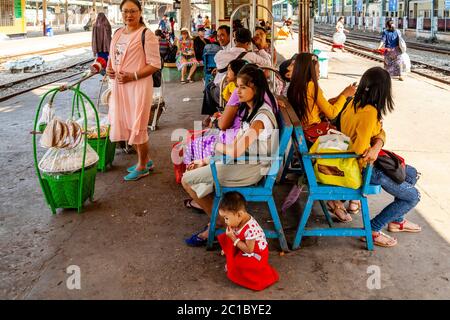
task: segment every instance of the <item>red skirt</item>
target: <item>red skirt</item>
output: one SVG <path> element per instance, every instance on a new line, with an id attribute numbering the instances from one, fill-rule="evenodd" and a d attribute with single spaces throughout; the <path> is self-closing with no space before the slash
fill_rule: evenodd
<path id="1" fill-rule="evenodd" d="M 241 286 L 257 291 L 265 289 L 279 280 L 279 276 L 276 270 L 268 264 L 268 248 L 259 252 L 255 252 L 255 256 L 245 256 L 243 252 L 234 246 L 229 237 L 227 237 L 225 233 L 218 236 L 218 240 L 226 256 L 227 276 L 230 280 Z"/>

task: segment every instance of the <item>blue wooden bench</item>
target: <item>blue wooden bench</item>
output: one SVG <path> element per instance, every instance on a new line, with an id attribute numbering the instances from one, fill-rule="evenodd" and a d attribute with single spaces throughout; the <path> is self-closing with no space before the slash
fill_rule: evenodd
<path id="1" fill-rule="evenodd" d="M 370 222 L 370 216 L 367 196 L 380 193 L 382 188 L 378 185 L 369 184 L 373 168 L 371 165 L 366 167 L 363 172 L 363 185 L 358 189 L 354 189 L 330 185 L 325 185 L 317 182 L 313 167 L 313 159 L 325 158 L 329 159 L 334 158 L 358 158 L 359 156 L 354 153 L 337 153 L 330 154 L 320 153 L 314 154 L 309 152 L 301 124 L 295 112 L 287 101 L 287 111 L 294 128 L 293 133 L 294 142 L 293 145 L 297 147 L 301 156 L 304 173 L 308 182 L 308 194 L 307 199 L 296 233 L 292 248 L 294 250 L 300 247 L 301 241 L 304 236 L 335 236 L 340 237 L 345 236 L 362 237 L 366 238 L 368 250 L 373 250 L 372 232 Z M 325 203 L 328 200 L 360 200 L 363 222 L 363 228 L 333 228 L 333 224 Z M 311 229 L 305 227 L 310 216 L 314 201 L 319 201 L 327 221 L 330 228 L 320 228 Z"/>
<path id="2" fill-rule="evenodd" d="M 220 160 L 224 163 L 229 163 L 234 161 L 249 160 L 255 160 L 255 158 L 247 157 L 242 157 L 234 159 L 226 157 L 216 157 L 212 158 L 210 163 L 215 185 L 215 195 L 210 223 L 209 233 L 207 245 L 208 250 L 212 248 L 214 237 L 224 232 L 224 230 L 216 230 L 216 223 L 218 216 L 218 208 L 223 194 L 232 191 L 236 191 L 242 194 L 248 202 L 267 202 L 271 216 L 274 223 L 275 230 L 264 230 L 267 238 L 278 238 L 282 251 L 289 251 L 281 223 L 273 196 L 273 189 L 279 170 L 282 166 L 283 157 L 288 144 L 292 137 L 293 127 L 286 110 L 282 110 L 278 115 L 278 121 L 280 128 L 278 149 L 272 153 L 272 157 L 268 158 L 264 158 L 260 157 L 259 160 L 271 160 L 272 162 L 269 172 L 258 184 L 244 187 L 224 187 L 220 185 L 217 175 L 216 161 Z"/>

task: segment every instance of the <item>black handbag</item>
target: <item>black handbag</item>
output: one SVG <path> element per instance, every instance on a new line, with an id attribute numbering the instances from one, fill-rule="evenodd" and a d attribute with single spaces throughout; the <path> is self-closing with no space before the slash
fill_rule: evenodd
<path id="1" fill-rule="evenodd" d="M 379 153 L 377 159 L 374 163 L 376 167 L 380 169 L 389 177 L 396 183 L 400 184 L 404 182 L 406 178 L 405 161 L 402 157 L 390 151 L 382 149 Z"/>

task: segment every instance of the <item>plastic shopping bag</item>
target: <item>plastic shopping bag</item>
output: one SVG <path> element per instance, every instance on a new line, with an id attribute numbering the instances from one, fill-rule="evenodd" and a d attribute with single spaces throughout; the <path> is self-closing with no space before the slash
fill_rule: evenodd
<path id="1" fill-rule="evenodd" d="M 46 103 L 42 109 L 42 110 L 41 116 L 38 122 L 38 127 L 41 132 L 43 132 L 45 128 L 53 119 L 55 115 L 54 109 L 51 103 Z"/>
<path id="2" fill-rule="evenodd" d="M 319 159 L 321 158 L 315 160 L 314 169 L 317 181 L 324 184 L 340 186 L 355 189 L 361 188 L 362 182 L 362 175 L 357 159 L 353 158 L 341 159 Z M 350 139 L 341 133 L 342 137 L 337 137 L 338 134 L 332 133 L 319 138 L 313 145 L 310 150 L 311 153 L 336 153 L 345 152 L 348 150 L 349 144 L 344 141 L 350 141 Z M 320 138 L 322 138 L 322 144 L 320 139 Z"/>
<path id="3" fill-rule="evenodd" d="M 346 39 L 346 37 L 344 33 L 342 32 L 335 32 L 333 35 L 333 43 L 339 45 L 343 45 L 345 43 Z"/>
<path id="4" fill-rule="evenodd" d="M 323 135 L 318 137 L 319 143 L 318 142 L 317 152 L 319 152 L 326 149 L 331 149 L 339 151 L 347 151 L 349 147 L 350 143 L 350 138 L 347 136 L 336 130 L 332 129 L 330 129 L 326 135 Z"/>
<path id="5" fill-rule="evenodd" d="M 401 63 L 402 72 L 410 72 L 411 70 L 411 63 L 409 55 L 407 53 L 403 53 L 402 55 L 401 53 L 401 57 L 402 65 Z"/>

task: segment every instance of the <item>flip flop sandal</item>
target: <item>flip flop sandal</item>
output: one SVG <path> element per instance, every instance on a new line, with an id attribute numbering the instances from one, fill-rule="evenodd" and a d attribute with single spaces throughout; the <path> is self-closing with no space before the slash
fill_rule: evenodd
<path id="1" fill-rule="evenodd" d="M 358 201 L 359 202 L 354 202 L 350 201 L 349 207 L 347 208 L 347 212 L 351 214 L 358 214 L 360 211 L 361 207 L 361 203 Z M 350 207 L 352 204 L 355 205 L 357 205 L 357 209 L 351 210 Z"/>
<path id="2" fill-rule="evenodd" d="M 331 207 L 327 202 L 327 208 L 333 215 L 337 220 L 343 223 L 348 223 L 352 221 L 352 219 L 348 220 L 343 219 L 336 214 L 336 211 L 339 210 L 339 209 L 344 211 L 347 212 L 345 208 L 346 207 Z"/>
<path id="3" fill-rule="evenodd" d="M 192 205 L 192 201 L 194 200 L 190 199 L 185 199 L 184 201 L 184 205 L 186 208 L 195 209 L 195 213 L 196 212 L 200 214 L 204 214 L 204 213 L 203 209 L 198 208 Z"/>
<path id="4" fill-rule="evenodd" d="M 146 169 L 150 170 L 148 171 L 153 171 L 154 169 L 154 165 L 152 160 L 149 160 L 146 165 Z M 133 165 L 135 166 L 132 166 L 128 168 L 127 167 L 127 172 L 131 173 L 131 172 L 135 171 L 137 165 Z"/>
<path id="5" fill-rule="evenodd" d="M 207 241 L 207 239 L 200 238 L 199 235 L 201 233 L 207 230 L 208 226 L 207 225 L 204 229 L 199 232 L 194 234 L 189 238 L 185 239 L 185 243 L 189 246 L 196 247 L 198 247 L 206 245 Z"/>
<path id="6" fill-rule="evenodd" d="M 422 230 L 420 226 L 419 229 L 414 229 L 405 227 L 405 223 L 407 222 L 406 218 L 403 222 L 390 222 L 388 226 L 388 231 L 391 232 L 407 232 L 416 233 L 421 231 Z M 392 227 L 392 225 L 395 225 L 399 227 Z"/>
<path id="7" fill-rule="evenodd" d="M 372 234 L 372 236 L 373 244 L 382 247 L 392 247 L 396 245 L 397 243 L 397 239 L 390 236 L 380 231 L 377 236 Z M 376 240 L 381 236 L 383 236 L 389 239 L 394 240 L 393 244 L 389 244 Z M 362 236 L 361 241 L 366 242 L 366 238 Z"/>

